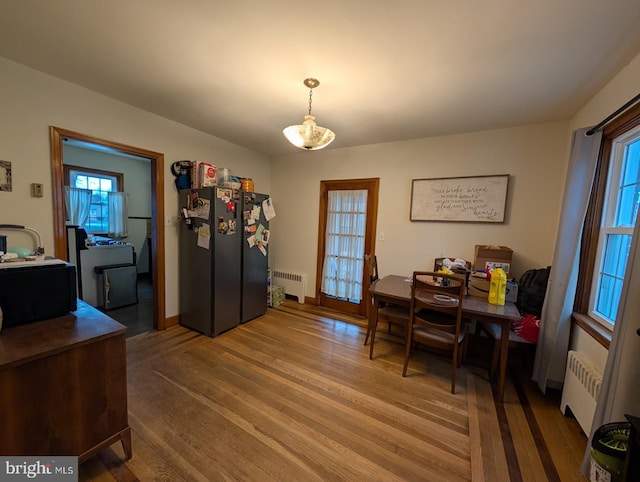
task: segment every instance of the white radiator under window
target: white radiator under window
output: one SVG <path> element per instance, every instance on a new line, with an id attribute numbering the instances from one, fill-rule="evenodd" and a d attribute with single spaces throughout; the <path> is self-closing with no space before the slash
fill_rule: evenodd
<path id="1" fill-rule="evenodd" d="M 291 272 L 274 269 L 271 269 L 271 275 L 272 279 L 271 282 L 273 286 L 280 286 L 284 288 L 286 294 L 296 296 L 298 300 L 298 303 L 303 304 L 305 299 L 306 287 L 306 281 L 307 275 L 305 274 Z"/>
<path id="2" fill-rule="evenodd" d="M 566 370 L 561 402 L 561 411 L 566 414 L 567 406 L 576 418 L 585 434 L 590 435 L 592 422 L 595 411 L 597 399 L 600 391 L 602 380 L 602 374 L 582 355 L 578 352 L 571 350 L 568 353 Z"/>

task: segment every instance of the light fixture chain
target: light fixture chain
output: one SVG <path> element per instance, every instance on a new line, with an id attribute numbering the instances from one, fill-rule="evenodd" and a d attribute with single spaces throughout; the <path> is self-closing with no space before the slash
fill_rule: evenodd
<path id="1" fill-rule="evenodd" d="M 308 111 L 309 115 L 311 115 L 312 103 L 312 89 L 310 89 L 309 98 L 309 107 Z"/>

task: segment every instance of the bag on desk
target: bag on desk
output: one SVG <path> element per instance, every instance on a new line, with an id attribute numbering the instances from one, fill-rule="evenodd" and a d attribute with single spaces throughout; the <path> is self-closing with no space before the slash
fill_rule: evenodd
<path id="1" fill-rule="evenodd" d="M 525 272 L 521 277 L 518 284 L 517 306 L 521 312 L 534 315 L 540 317 L 545 297 L 547 285 L 551 267 L 539 269 L 532 269 Z"/>

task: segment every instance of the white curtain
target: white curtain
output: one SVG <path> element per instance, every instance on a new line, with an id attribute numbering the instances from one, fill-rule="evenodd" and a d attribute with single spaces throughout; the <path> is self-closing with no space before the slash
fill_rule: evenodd
<path id="1" fill-rule="evenodd" d="M 75 226 L 83 227 L 89 218 L 92 190 L 82 189 L 65 186 L 65 206 L 68 223 Z"/>
<path id="2" fill-rule="evenodd" d="M 592 428 L 582 466 L 582 472 L 588 477 L 591 442 L 595 431 L 602 425 L 606 423 L 626 421 L 624 415 L 629 414 L 640 418 L 640 382 L 638 378 L 638 367 L 640 367 L 640 331 L 636 332 L 640 327 L 640 274 L 640 223 L 636 222 L 618 310 L 608 356 L 604 371 L 602 384 L 592 424 Z"/>
<path id="3" fill-rule="evenodd" d="M 602 135 L 601 129 L 589 137 L 585 134 L 590 128 L 585 128 L 574 131 L 565 185 L 563 202 L 551 270 L 541 317 L 541 324 L 534 365 L 533 378 L 544 393 L 547 387 L 560 388 L 564 379 L 571 325 L 571 316 L 575 299 L 579 264 L 580 244 L 584 222 L 595 173 Z"/>
<path id="4" fill-rule="evenodd" d="M 322 287 L 322 292 L 328 295 L 359 302 L 362 298 L 362 285 L 366 220 L 367 190 L 342 190 L 328 192 L 328 208 L 326 228 L 325 255 L 323 266 Z"/>
<path id="5" fill-rule="evenodd" d="M 128 217 L 127 208 L 127 195 L 123 192 L 108 192 L 108 236 L 116 238 L 123 238 L 128 236 L 127 217 Z"/>

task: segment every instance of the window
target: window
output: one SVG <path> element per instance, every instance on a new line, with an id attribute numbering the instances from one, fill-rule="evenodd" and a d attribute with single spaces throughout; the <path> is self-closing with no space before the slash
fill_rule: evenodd
<path id="1" fill-rule="evenodd" d="M 634 227 L 636 222 L 640 197 L 640 128 L 637 128 L 622 136 L 613 140 L 607 187 L 602 217 L 602 223 L 599 234 L 595 268 L 593 279 L 589 315 L 606 323 L 614 324 L 623 283 Z"/>
<path id="2" fill-rule="evenodd" d="M 604 327 L 613 328 L 620 298 L 634 228 L 640 204 L 640 105 L 636 105 L 610 123 L 604 130 L 601 150 L 584 227 L 580 257 L 580 269 L 576 297 L 575 312 L 584 314 L 600 323 Z"/>
<path id="3" fill-rule="evenodd" d="M 64 166 L 66 185 L 71 187 L 91 190 L 91 201 L 88 219 L 84 226 L 87 232 L 97 234 L 105 234 L 109 232 L 108 215 L 109 208 L 108 199 L 108 192 L 114 192 L 123 191 L 123 175 L 118 173 L 66 165 Z"/>

